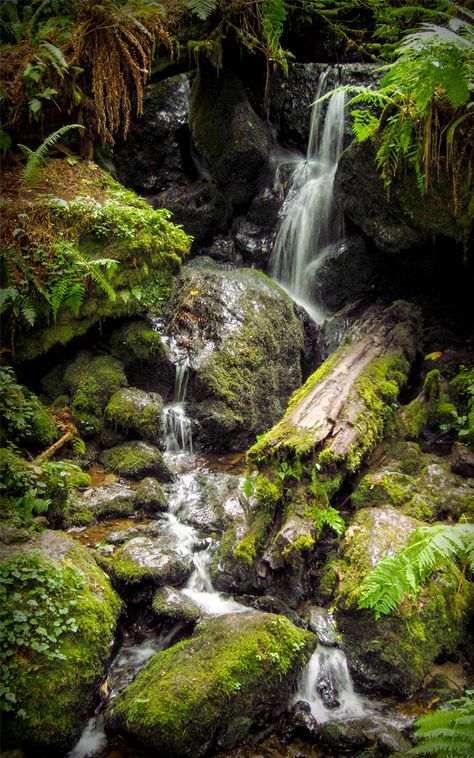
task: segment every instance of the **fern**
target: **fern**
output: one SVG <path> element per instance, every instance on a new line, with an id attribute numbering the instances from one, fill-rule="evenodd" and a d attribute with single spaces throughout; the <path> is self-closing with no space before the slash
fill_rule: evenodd
<path id="1" fill-rule="evenodd" d="M 328 508 L 318 508 L 313 510 L 312 514 L 313 518 L 312 519 L 318 535 L 322 530 L 324 526 L 328 526 L 340 537 L 344 533 L 346 526 L 345 521 L 337 510 L 331 506 L 326 507 Z"/>
<path id="2" fill-rule="evenodd" d="M 186 0 L 186 4 L 190 10 L 202 20 L 205 20 L 216 10 L 217 0 Z"/>
<path id="3" fill-rule="evenodd" d="M 458 561 L 466 563 L 472 573 L 474 570 L 474 525 L 460 523 L 453 526 L 441 524 L 420 528 L 413 533 L 407 546 L 395 556 L 382 559 L 371 574 L 363 581 L 357 607 L 370 609 L 374 611 L 376 619 L 395 610 L 405 596 L 415 597 L 423 584 L 437 569 L 455 567 Z"/>
<path id="4" fill-rule="evenodd" d="M 353 117 L 353 130 L 357 140 L 360 142 L 364 141 L 372 137 L 378 129 L 380 125 L 380 119 L 375 116 L 368 110 L 355 110 L 350 113 Z"/>
<path id="5" fill-rule="evenodd" d="M 421 742 L 408 751 L 409 755 L 434 755 L 438 758 L 470 758 L 474 753 L 474 694 L 471 690 L 463 697 L 449 702 L 447 707 L 421 717 L 415 723 L 415 737 Z"/>
<path id="6" fill-rule="evenodd" d="M 27 157 L 27 162 L 21 174 L 23 181 L 34 186 L 38 179 L 41 169 L 45 163 L 49 149 L 55 145 L 63 136 L 74 129 L 84 129 L 84 127 L 78 124 L 70 124 L 62 127 L 48 136 L 38 148 L 34 151 L 24 145 L 20 144 L 18 146 Z"/>

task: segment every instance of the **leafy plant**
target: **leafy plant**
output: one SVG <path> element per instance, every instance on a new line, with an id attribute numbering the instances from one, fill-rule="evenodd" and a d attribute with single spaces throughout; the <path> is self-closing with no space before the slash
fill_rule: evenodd
<path id="1" fill-rule="evenodd" d="M 470 758 L 474 753 L 474 691 L 467 691 L 465 696 L 449 701 L 444 707 L 417 719 L 415 723 L 415 738 L 420 742 L 408 751 L 408 755 L 422 755 L 435 756 L 439 758 Z"/>
<path id="2" fill-rule="evenodd" d="M 303 469 L 301 461 L 297 458 L 293 463 L 291 463 L 285 460 L 282 461 L 277 472 L 279 478 L 283 481 L 288 478 L 300 481 Z"/>
<path id="3" fill-rule="evenodd" d="M 331 506 L 328 506 L 324 508 L 317 507 L 312 509 L 311 514 L 313 523 L 316 529 L 317 534 L 318 536 L 324 527 L 325 526 L 329 526 L 337 535 L 339 538 L 344 533 L 346 526 L 345 521 L 337 510 Z"/>
<path id="4" fill-rule="evenodd" d="M 33 186 L 37 183 L 41 170 L 45 163 L 49 149 L 54 146 L 57 142 L 74 129 L 84 129 L 84 126 L 77 124 L 70 124 L 62 127 L 49 135 L 35 151 L 22 144 L 18 145 L 27 158 L 26 164 L 21 174 L 23 181 Z"/>
<path id="5" fill-rule="evenodd" d="M 454 567 L 460 562 L 463 567 L 463 577 L 466 571 L 474 572 L 474 525 L 459 523 L 455 525 L 438 524 L 417 529 L 411 536 L 407 546 L 393 557 L 386 557 L 379 562 L 372 573 L 363 581 L 357 607 L 370 609 L 374 611 L 376 619 L 395 610 L 406 596 L 416 597 L 424 583 L 439 569 L 446 567 Z"/>
<path id="6" fill-rule="evenodd" d="M 202 20 L 206 20 L 216 9 L 217 4 L 217 0 L 185 0 L 186 4 L 190 10 Z"/>

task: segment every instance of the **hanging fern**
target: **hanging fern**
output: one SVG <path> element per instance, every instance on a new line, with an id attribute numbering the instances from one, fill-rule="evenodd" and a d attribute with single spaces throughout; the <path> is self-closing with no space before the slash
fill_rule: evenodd
<path id="1" fill-rule="evenodd" d="M 217 0 L 186 0 L 186 4 L 190 10 L 202 20 L 205 20 L 216 10 Z"/>
<path id="2" fill-rule="evenodd" d="M 420 590 L 422 585 L 437 569 L 456 566 L 458 562 L 465 563 L 465 568 L 474 573 L 474 525 L 460 523 L 453 526 L 441 524 L 420 528 L 413 533 L 407 546 L 395 556 L 382 559 L 371 574 L 365 579 L 361 587 L 358 605 L 361 609 L 366 608 L 374 611 L 376 619 L 395 610 L 406 596 L 415 597 Z"/>
<path id="3" fill-rule="evenodd" d="M 464 697 L 448 702 L 447 707 L 435 711 L 419 718 L 415 723 L 415 738 L 421 742 L 408 751 L 409 755 L 421 755 L 436 756 L 436 758 L 471 758 L 474 754 L 474 692 L 468 691 Z"/>
<path id="4" fill-rule="evenodd" d="M 53 146 L 68 133 L 74 129 L 84 129 L 84 127 L 78 124 L 70 124 L 62 127 L 48 136 L 38 148 L 34 151 L 22 144 L 17 145 L 27 157 L 27 161 L 21 175 L 23 180 L 28 184 L 35 185 L 39 177 L 41 169 L 44 165 L 46 161 L 49 149 Z"/>

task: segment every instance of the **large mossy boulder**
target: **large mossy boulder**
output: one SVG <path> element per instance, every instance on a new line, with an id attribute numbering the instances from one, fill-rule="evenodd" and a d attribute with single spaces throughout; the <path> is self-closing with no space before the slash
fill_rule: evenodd
<path id="1" fill-rule="evenodd" d="M 392 555 L 405 546 L 412 532 L 424 524 L 390 507 L 380 508 L 365 508 L 357 514 L 346 533 L 339 553 L 326 565 L 322 583 L 328 589 L 332 583 L 335 593 L 335 614 L 339 628 L 343 635 L 345 652 L 357 682 L 365 691 L 408 697 L 421 685 L 435 659 L 442 653 L 452 652 L 460 641 L 472 608 L 473 594 L 469 583 L 460 583 L 460 575 L 447 567 L 437 572 L 424 587 L 417 599 L 405 599 L 397 610 L 376 620 L 372 612 L 357 609 L 357 603 L 362 582 L 382 558 Z"/>
<path id="2" fill-rule="evenodd" d="M 303 346 L 303 332 L 292 302 L 281 288 L 261 273 L 252 269 L 226 270 L 207 259 L 198 259 L 184 269 L 177 281 L 168 309 L 168 331 L 178 347 L 189 356 L 194 375 L 191 383 L 193 414 L 201 423 L 200 440 L 206 444 L 221 448 L 242 448 L 279 418 L 291 392 L 301 384 L 301 357 Z"/>
<path id="3" fill-rule="evenodd" d="M 115 582 L 134 602 L 138 602 L 142 597 L 148 597 L 157 587 L 167 584 L 181 587 L 192 572 L 192 561 L 189 555 L 183 555 L 175 535 L 164 530 L 162 534 L 156 537 L 140 536 L 134 537 L 121 546 L 114 555 L 111 566 L 112 575 Z"/>
<path id="4" fill-rule="evenodd" d="M 105 410 L 105 416 L 107 423 L 124 433 L 126 436 L 134 438 L 138 437 L 163 448 L 164 444 L 163 401 L 161 395 L 155 392 L 148 392 L 135 388 L 124 388 L 116 392 L 110 399 Z"/>
<path id="5" fill-rule="evenodd" d="M 6 708 L 2 718 L 2 742 L 5 748 L 23 747 L 32 755 L 64 754 L 71 747 L 90 712 L 99 682 L 104 673 L 121 603 L 111 586 L 109 579 L 97 565 L 88 550 L 62 532 L 42 531 L 23 545 L 0 545 L 0 613 L 3 624 L 2 642 L 2 708 Z"/>
<path id="6" fill-rule="evenodd" d="M 199 154 L 205 162 L 218 187 L 222 191 L 234 206 L 238 207 L 249 201 L 256 192 L 260 178 L 267 165 L 268 159 L 268 136 L 264 125 L 251 106 L 241 81 L 230 70 L 222 70 L 217 77 L 215 70 L 210 65 L 203 63 L 192 85 L 189 119 L 193 142 Z"/>
<path id="7" fill-rule="evenodd" d="M 168 353 L 168 349 L 163 342 L 159 333 L 146 322 L 136 320 L 127 322 L 113 332 L 110 339 L 110 346 L 113 356 L 122 362 L 130 385 L 142 389 L 157 390 L 166 394 L 172 391 L 175 370 Z"/>
<path id="8" fill-rule="evenodd" d="M 260 613 L 227 614 L 199 624 L 193 636 L 156 655 L 111 705 L 106 716 L 109 727 L 131 735 L 147 748 L 168 756 L 202 756 L 212 747 L 227 751 L 244 739 L 251 729 L 273 720 L 288 702 L 293 684 L 316 644 L 315 636 L 294 626 L 283 616 Z"/>
<path id="9" fill-rule="evenodd" d="M 125 477 L 139 480 L 145 477 L 155 477 L 161 482 L 170 482 L 173 478 L 173 474 L 165 462 L 159 449 L 148 443 L 140 441 L 130 441 L 104 451 L 101 457 L 104 466 L 113 472 Z"/>
<path id="10" fill-rule="evenodd" d="M 17 361 L 30 360 L 47 352 L 56 345 L 63 345 L 84 334 L 94 325 L 106 318 L 128 318 L 151 309 L 158 310 L 168 295 L 174 277 L 179 270 L 182 258 L 188 252 L 191 240 L 183 230 L 170 223 L 168 210 L 155 210 L 143 199 L 126 189 L 92 162 L 81 162 L 71 167 L 66 160 L 53 160 L 48 163 L 47 195 L 41 190 L 27 190 L 20 201 L 16 200 L 15 213 L 8 213 L 16 227 L 18 211 L 25 213 L 23 242 L 26 248 L 32 250 L 30 261 L 41 257 L 36 243 L 39 225 L 45 225 L 45 238 L 59 267 L 35 269 L 33 264 L 32 277 L 39 276 L 42 288 L 58 297 L 57 289 L 58 281 L 76 283 L 73 273 L 79 268 L 86 273 L 91 270 L 90 262 L 108 259 L 118 264 L 105 270 L 102 264 L 96 274 L 88 277 L 87 295 L 81 304 L 78 300 L 71 311 L 66 305 L 68 298 L 63 296 L 63 302 L 54 323 L 46 299 L 38 297 L 36 289 L 32 286 L 31 293 L 37 313 L 35 326 L 18 337 L 15 351 Z"/>

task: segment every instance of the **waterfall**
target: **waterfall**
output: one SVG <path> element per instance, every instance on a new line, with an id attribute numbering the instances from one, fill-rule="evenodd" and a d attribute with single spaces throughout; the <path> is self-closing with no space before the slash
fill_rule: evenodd
<path id="1" fill-rule="evenodd" d="M 369 701 L 355 692 L 344 652 L 338 648 L 319 645 L 301 676 L 298 691 L 294 698 L 295 702 L 301 700 L 307 701 L 310 705 L 312 714 L 319 723 L 338 718 L 362 716 L 370 706 Z"/>
<path id="2" fill-rule="evenodd" d="M 176 372 L 173 403 L 164 408 L 165 427 L 166 437 L 166 450 L 169 452 L 176 452 L 193 453 L 192 427 L 192 423 L 186 413 L 185 404 L 189 379 L 190 369 L 189 365 L 184 361 L 176 365 Z"/>
<path id="3" fill-rule="evenodd" d="M 324 251 L 343 235 L 342 215 L 334 198 L 334 180 L 338 161 L 343 147 L 345 94 L 340 92 L 332 95 L 325 111 L 326 103 L 319 103 L 312 106 L 309 141 L 306 156 L 292 162 L 294 166 L 289 181 L 289 188 L 283 208 L 283 218 L 275 242 L 269 265 L 269 274 L 285 288 L 295 301 L 304 305 L 316 321 L 322 321 L 323 314 L 311 294 L 314 280 L 318 269 L 324 261 Z M 320 77 L 315 98 L 319 98 L 332 87 L 332 69 L 328 68 Z"/>

